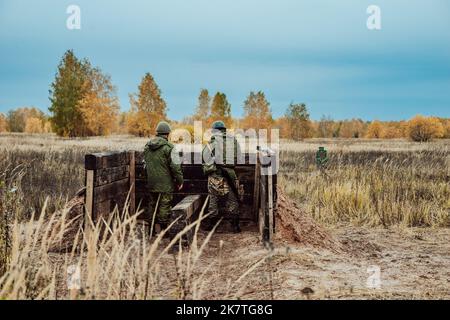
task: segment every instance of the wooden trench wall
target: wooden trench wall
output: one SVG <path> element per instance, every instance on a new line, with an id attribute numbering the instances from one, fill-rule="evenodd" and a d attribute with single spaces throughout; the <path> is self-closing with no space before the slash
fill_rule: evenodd
<path id="1" fill-rule="evenodd" d="M 114 152 L 94 153 L 85 155 L 86 184 L 86 195 L 85 200 L 86 218 L 90 217 L 95 222 L 102 217 L 107 220 L 116 207 L 121 213 L 128 199 L 129 213 L 141 212 L 139 219 L 147 219 L 151 216 L 148 207 L 148 186 L 146 173 L 143 160 L 143 152 L 133 151 L 124 151 L 122 152 Z M 245 154 L 245 164 L 240 164 L 235 167 L 236 172 L 245 192 L 243 200 L 240 204 L 240 210 L 241 224 L 246 227 L 258 229 L 263 241 L 271 241 L 275 227 L 275 216 L 277 208 L 277 176 L 275 168 L 276 160 L 274 156 L 265 156 L 260 158 L 257 153 L 252 154 Z M 203 173 L 202 164 L 193 164 L 195 159 L 201 159 L 199 154 L 193 153 L 182 153 L 182 167 L 184 178 L 184 188 L 179 192 L 173 193 L 173 207 L 187 196 L 192 195 L 200 195 L 203 203 L 207 196 L 207 178 Z M 226 231 L 229 218 L 225 217 L 224 227 Z"/>

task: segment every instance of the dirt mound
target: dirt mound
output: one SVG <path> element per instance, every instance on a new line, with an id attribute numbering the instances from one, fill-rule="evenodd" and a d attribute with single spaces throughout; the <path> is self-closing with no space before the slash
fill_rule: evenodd
<path id="1" fill-rule="evenodd" d="M 340 252 L 342 248 L 341 244 L 304 212 L 290 199 L 284 194 L 282 190 L 278 189 L 278 208 L 275 219 L 276 231 L 276 239 L 287 242 L 314 246 Z"/>

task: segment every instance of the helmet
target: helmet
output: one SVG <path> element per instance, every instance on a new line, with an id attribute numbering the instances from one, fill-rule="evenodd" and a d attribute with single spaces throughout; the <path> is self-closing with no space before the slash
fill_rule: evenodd
<path id="1" fill-rule="evenodd" d="M 163 121 L 159 122 L 156 129 L 156 133 L 159 134 L 167 134 L 167 135 L 171 132 L 171 128 L 169 124 L 167 122 Z"/>
<path id="2" fill-rule="evenodd" d="M 320 146 L 319 149 L 320 151 L 324 151 L 326 149 L 324 147 Z"/>
<path id="3" fill-rule="evenodd" d="M 216 129 L 221 130 L 226 129 L 225 123 L 222 121 L 215 121 L 212 126 L 212 129 Z"/>

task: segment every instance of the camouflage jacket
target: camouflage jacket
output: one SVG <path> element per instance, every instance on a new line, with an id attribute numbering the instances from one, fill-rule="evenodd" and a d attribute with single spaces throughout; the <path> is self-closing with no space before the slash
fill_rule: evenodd
<path id="1" fill-rule="evenodd" d="M 236 180 L 237 178 L 234 168 L 237 163 L 237 159 L 240 154 L 240 147 L 235 137 L 225 133 L 220 134 L 214 134 L 211 138 L 210 142 L 203 148 L 203 157 L 204 161 L 203 166 L 203 170 L 206 175 L 213 176 L 224 176 L 224 170 L 232 180 Z M 233 153 L 233 156 L 227 157 L 227 151 Z M 227 143 L 233 141 L 233 145 L 227 147 Z"/>
<path id="2" fill-rule="evenodd" d="M 148 179 L 149 191 L 152 192 L 163 192 L 161 193 L 172 192 L 175 190 L 175 185 L 181 185 L 183 182 L 183 176 L 180 162 L 177 154 L 171 155 L 174 145 L 165 138 L 160 136 L 156 136 L 147 143 L 144 150 L 144 157 Z M 178 157 L 176 159 L 172 157 Z"/>

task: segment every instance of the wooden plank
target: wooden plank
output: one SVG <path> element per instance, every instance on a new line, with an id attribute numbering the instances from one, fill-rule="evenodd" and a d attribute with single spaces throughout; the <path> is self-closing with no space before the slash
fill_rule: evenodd
<path id="1" fill-rule="evenodd" d="M 130 150 L 129 155 L 130 162 L 129 169 L 129 184 L 130 188 L 129 199 L 129 213 L 130 215 L 134 215 L 135 211 L 135 189 L 136 191 L 135 184 L 135 152 Z"/>
<path id="2" fill-rule="evenodd" d="M 129 164 L 129 156 L 128 152 L 124 151 L 125 152 L 114 152 L 94 153 L 85 155 L 85 170 L 94 170 L 104 168 L 116 167 Z"/>
<path id="3" fill-rule="evenodd" d="M 267 188 L 268 192 L 267 196 L 268 200 L 268 205 L 267 203 L 268 211 L 268 240 L 270 242 L 272 242 L 273 238 L 274 225 L 273 204 L 273 193 L 272 174 L 272 170 L 271 172 L 272 167 L 270 166 L 268 171 L 269 175 L 267 176 L 268 184 Z"/>
<path id="4" fill-rule="evenodd" d="M 177 214 L 181 214 L 188 219 L 198 210 L 202 203 L 200 195 L 191 195 L 186 197 L 176 205 L 172 208 L 172 212 L 176 213 Z"/>
<path id="5" fill-rule="evenodd" d="M 111 201 L 110 199 L 102 202 L 96 202 L 93 208 L 93 218 L 96 223 L 100 217 L 104 217 L 106 220 L 107 218 L 111 212 Z"/>
<path id="6" fill-rule="evenodd" d="M 207 179 L 207 177 L 203 172 L 202 165 L 198 164 L 195 165 L 191 164 L 183 164 L 182 167 L 183 174 L 186 179 Z M 255 165 L 240 165 L 235 167 L 235 170 L 239 178 L 244 181 L 250 180 L 253 181 L 254 177 L 254 171 Z M 146 178 L 146 173 L 144 169 L 142 164 L 136 166 L 137 177 L 142 178 Z"/>
<path id="7" fill-rule="evenodd" d="M 94 186 L 99 186 L 111 183 L 115 181 L 121 180 L 129 177 L 130 167 L 131 166 L 125 165 L 124 166 L 114 167 L 95 170 Z"/>
<path id="8" fill-rule="evenodd" d="M 261 239 L 264 242 L 268 241 L 267 240 L 266 225 L 266 218 L 265 220 L 266 214 L 266 186 L 267 176 L 261 174 L 260 179 L 260 188 L 259 186 L 260 193 L 259 197 L 260 201 L 259 215 L 258 222 Z"/>
<path id="9" fill-rule="evenodd" d="M 119 194 L 123 194 L 128 192 L 129 190 L 129 179 L 127 178 L 125 179 L 119 180 L 102 186 L 96 187 L 94 193 L 95 198 L 94 201 L 97 202 L 101 202 L 105 201 L 109 199 L 113 199 Z"/>
<path id="10" fill-rule="evenodd" d="M 183 165 L 201 165 L 201 163 L 197 163 L 193 161 L 195 160 L 202 159 L 202 157 L 201 152 L 183 152 L 181 158 L 185 160 Z M 244 160 L 242 163 L 238 163 L 237 165 L 253 165 L 253 167 L 256 163 L 257 154 L 255 153 L 245 153 Z M 135 151 L 135 161 L 136 165 L 140 165 L 143 164 L 144 156 L 144 155 L 143 151 Z"/>
<path id="11" fill-rule="evenodd" d="M 207 196 L 209 192 L 204 192 L 200 193 L 184 190 L 180 191 L 182 192 L 175 192 L 171 194 L 174 196 L 179 197 L 183 197 L 191 195 L 197 195 Z M 147 199 L 148 197 L 148 193 L 150 192 L 137 188 L 136 191 L 136 200 L 138 204 L 139 200 L 140 199 Z M 253 204 L 253 194 L 244 194 L 243 201 L 239 204 L 242 205 L 248 205 L 252 206 Z"/>
<path id="12" fill-rule="evenodd" d="M 86 234 L 91 228 L 91 221 L 93 218 L 93 201 L 94 191 L 94 170 L 87 170 L 86 173 L 86 186 L 85 207 L 85 216 L 84 223 Z"/>
<path id="13" fill-rule="evenodd" d="M 128 193 L 120 193 L 122 194 L 117 194 L 112 198 L 108 199 L 104 201 L 94 203 L 93 211 L 94 221 L 98 221 L 98 218 L 103 217 L 106 219 L 108 218 L 115 208 L 117 206 L 120 215 L 122 215 Z"/>
<path id="14" fill-rule="evenodd" d="M 257 158 L 254 173 L 254 193 L 253 198 L 254 196 L 252 212 L 256 220 L 258 220 L 259 206 L 259 201 L 260 173 L 260 169 L 259 158 Z"/>

